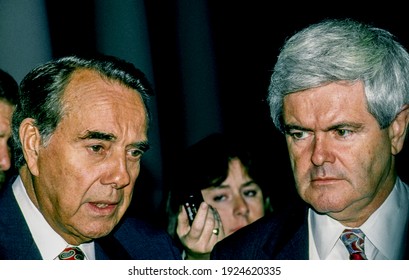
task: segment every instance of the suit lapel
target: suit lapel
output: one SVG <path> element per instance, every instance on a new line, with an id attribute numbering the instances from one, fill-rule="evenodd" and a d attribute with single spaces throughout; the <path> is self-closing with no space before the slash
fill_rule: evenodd
<path id="1" fill-rule="evenodd" d="M 95 243 L 96 259 L 109 260 L 129 260 L 133 259 L 131 257 L 122 245 L 114 236 L 110 234 L 110 235 L 107 236 L 96 240 Z"/>
<path id="2" fill-rule="evenodd" d="M 26 223 L 22 213 L 14 196 L 12 189 L 12 183 L 15 181 L 16 177 L 14 177 L 3 187 L 0 198 L 0 213 L 1 211 L 0 220 L 0 245 L 2 251 L 0 255 L 0 258 L 4 259 L 27 260 L 41 260 L 42 258 L 38 248 L 35 243 L 30 231 Z"/>
<path id="3" fill-rule="evenodd" d="M 286 260 L 290 259 L 301 260 L 309 260 L 308 241 L 308 231 L 307 208 L 303 203 L 295 207 L 288 208 L 282 212 L 276 222 L 271 224 L 270 232 L 270 236 L 267 240 L 263 248 L 264 252 L 269 259 L 279 259 Z"/>

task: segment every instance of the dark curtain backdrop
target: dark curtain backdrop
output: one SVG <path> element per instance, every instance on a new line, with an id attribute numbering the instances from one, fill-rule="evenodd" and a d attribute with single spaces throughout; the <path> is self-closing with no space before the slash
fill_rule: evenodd
<path id="1" fill-rule="evenodd" d="M 99 52 L 117 56 L 130 61 L 145 72 L 155 88 L 156 94 L 152 102 L 153 118 L 150 134 L 152 149 L 143 160 L 142 172 L 137 181 L 131 213 L 161 224 L 164 220 L 164 204 L 167 191 L 170 185 L 179 183 L 184 178 L 174 174 L 179 173 L 177 161 L 181 151 L 208 134 L 217 131 L 229 133 L 239 138 L 253 148 L 263 163 L 260 167 L 268 175 L 267 185 L 277 206 L 287 203 L 286 196 L 295 194 L 284 139 L 273 127 L 265 100 L 270 74 L 280 47 L 286 38 L 301 28 L 320 19 L 334 17 L 350 17 L 386 28 L 396 35 L 405 47 L 409 48 L 408 16 L 402 12 L 405 8 L 394 5 L 382 6 L 375 15 L 376 7 L 370 7 L 342 4 L 329 8 L 322 6 L 304 6 L 291 2 L 278 5 L 277 1 L 169 0 L 121 0 L 68 1 L 40 0 L 0 0 L 0 67 L 8 71 L 19 81 L 33 67 L 50 59 L 71 54 L 90 54 Z M 398 156 L 399 173 L 408 182 L 408 147 Z"/>

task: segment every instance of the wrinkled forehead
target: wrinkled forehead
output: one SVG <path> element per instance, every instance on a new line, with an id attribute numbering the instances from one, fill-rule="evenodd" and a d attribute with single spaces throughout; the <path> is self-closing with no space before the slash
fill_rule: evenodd
<path id="1" fill-rule="evenodd" d="M 83 70 L 75 72 L 65 90 L 63 97 L 63 113 L 62 122 L 69 120 L 80 125 L 84 123 L 92 124 L 96 127 L 110 127 L 111 129 L 125 127 L 131 130 L 140 132 L 147 130 L 147 112 L 141 96 L 136 90 L 128 87 L 115 80 L 110 80 L 100 76 L 100 74 L 89 70 Z"/>
<path id="2" fill-rule="evenodd" d="M 130 88 L 116 80 L 113 80 L 103 76 L 97 72 L 85 69 L 83 70 L 79 70 L 73 73 L 70 81 L 64 91 L 63 98 L 64 107 L 73 108 L 90 105 L 94 109 L 98 109 L 96 105 L 106 105 L 110 104 L 115 105 L 115 104 L 125 106 L 124 110 L 128 106 L 132 107 L 133 106 L 139 110 L 146 111 L 141 95 L 134 89 Z"/>

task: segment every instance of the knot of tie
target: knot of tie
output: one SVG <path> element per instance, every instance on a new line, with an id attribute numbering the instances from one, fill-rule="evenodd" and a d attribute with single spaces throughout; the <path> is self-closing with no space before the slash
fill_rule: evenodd
<path id="1" fill-rule="evenodd" d="M 82 250 L 78 247 L 67 247 L 59 254 L 58 258 L 61 260 L 84 260 L 85 256 Z"/>
<path id="2" fill-rule="evenodd" d="M 364 252 L 364 242 L 365 234 L 359 229 L 348 229 L 344 230 L 340 237 L 347 249 L 350 255 L 350 260 L 366 260 L 367 258 Z"/>

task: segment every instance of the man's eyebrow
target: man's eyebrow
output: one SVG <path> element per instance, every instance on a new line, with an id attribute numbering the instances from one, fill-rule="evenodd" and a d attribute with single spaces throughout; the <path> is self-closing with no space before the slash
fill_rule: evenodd
<path id="1" fill-rule="evenodd" d="M 79 137 L 79 139 L 84 139 L 82 140 L 89 139 L 94 139 L 108 141 L 114 141 L 118 138 L 116 136 L 110 133 L 107 133 L 99 131 L 87 131 L 84 135 Z M 144 152 L 148 151 L 150 147 L 149 141 L 145 140 L 147 141 L 142 141 L 133 143 L 132 146 Z"/>
<path id="2" fill-rule="evenodd" d="M 81 139 L 95 139 L 109 141 L 113 141 L 118 138 L 117 137 L 110 133 L 107 133 L 99 131 L 87 131 L 84 135 L 79 137 Z"/>
<path id="3" fill-rule="evenodd" d="M 348 127 L 358 129 L 363 127 L 362 123 L 352 122 L 342 122 L 333 125 L 324 130 L 326 131 L 337 130 L 342 129 Z M 287 124 L 289 125 L 285 125 L 284 128 L 285 132 L 288 133 L 292 130 L 308 131 L 312 131 L 314 130 L 310 129 L 296 125 L 295 125 Z"/>
<path id="4" fill-rule="evenodd" d="M 292 130 L 309 131 L 313 131 L 310 129 L 308 129 L 304 127 L 298 126 L 300 125 L 296 125 L 286 124 L 284 127 L 284 131 L 287 133 L 289 133 L 291 129 Z"/>
<path id="5" fill-rule="evenodd" d="M 140 141 L 142 142 L 138 142 L 132 145 L 134 146 L 134 147 L 144 152 L 148 151 L 150 147 L 150 145 L 148 141 Z"/>
<path id="6" fill-rule="evenodd" d="M 362 123 L 352 122 L 343 122 L 345 123 L 340 123 L 332 126 L 327 130 L 337 130 L 347 128 L 352 128 L 359 129 L 363 127 L 363 125 Z"/>

